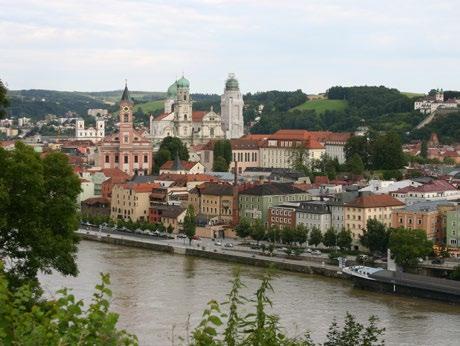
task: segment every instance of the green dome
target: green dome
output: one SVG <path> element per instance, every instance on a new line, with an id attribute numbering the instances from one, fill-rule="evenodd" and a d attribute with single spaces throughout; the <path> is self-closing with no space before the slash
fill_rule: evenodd
<path id="1" fill-rule="evenodd" d="M 181 76 L 183 77 L 179 79 L 176 83 L 177 87 L 184 88 L 189 88 L 190 84 L 188 80 L 185 77 Z"/>
<path id="2" fill-rule="evenodd" d="M 171 86 L 170 85 L 167 91 L 167 97 L 170 98 L 175 98 L 177 94 L 177 86 L 175 81 Z"/>
<path id="3" fill-rule="evenodd" d="M 233 74 L 230 74 L 229 77 L 226 82 L 225 87 L 226 90 L 239 90 L 239 84 L 237 80 L 235 78 Z"/>

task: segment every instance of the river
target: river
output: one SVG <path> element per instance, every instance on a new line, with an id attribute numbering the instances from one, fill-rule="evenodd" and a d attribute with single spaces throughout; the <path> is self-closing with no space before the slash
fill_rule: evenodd
<path id="1" fill-rule="evenodd" d="M 41 276 L 42 285 L 48 295 L 63 287 L 72 287 L 75 296 L 88 302 L 98 281 L 100 272 L 111 273 L 112 309 L 120 314 L 119 326 L 137 335 L 141 345 L 172 345 L 171 339 L 185 334 L 188 316 L 192 327 L 197 324 L 208 301 L 212 299 L 223 300 L 231 285 L 234 264 L 217 261 L 95 242 L 83 241 L 79 244 L 78 263 L 80 274 L 76 277 L 64 277 L 58 274 Z M 398 297 L 354 289 L 349 281 L 310 275 L 281 272 L 271 281 L 275 292 L 271 295 L 273 302 L 273 311 L 281 317 L 282 326 L 286 326 L 290 335 L 295 335 L 309 329 L 314 340 L 323 341 L 334 315 L 341 321 L 348 310 L 363 322 L 372 314 L 378 316 L 380 325 L 386 328 L 385 337 L 386 345 L 460 345 L 460 307 L 416 298 Z M 247 297 L 256 290 L 265 269 L 241 265 L 242 280 L 247 287 L 243 292 Z"/>

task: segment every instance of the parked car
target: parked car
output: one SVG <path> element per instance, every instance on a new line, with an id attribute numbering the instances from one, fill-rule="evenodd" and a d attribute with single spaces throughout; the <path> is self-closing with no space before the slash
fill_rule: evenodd
<path id="1" fill-rule="evenodd" d="M 160 232 L 157 230 L 156 229 L 153 233 L 153 235 L 159 237 L 160 236 Z"/>
<path id="2" fill-rule="evenodd" d="M 134 233 L 139 234 L 144 234 L 144 231 L 142 229 L 138 228 L 134 230 Z"/>
<path id="3" fill-rule="evenodd" d="M 177 234 L 177 238 L 182 239 L 184 239 L 188 237 L 184 234 L 182 233 L 178 233 L 180 234 Z"/>
<path id="4" fill-rule="evenodd" d="M 231 243 L 225 243 L 225 247 L 227 247 L 232 248 L 233 246 L 233 244 Z"/>
<path id="5" fill-rule="evenodd" d="M 218 241 L 215 241 L 215 246 L 222 246 L 222 243 Z"/>
<path id="6" fill-rule="evenodd" d="M 305 250 L 307 253 L 312 253 L 312 249 L 308 248 Z"/>
<path id="7" fill-rule="evenodd" d="M 201 238 L 199 236 L 195 235 L 191 238 L 194 240 L 201 240 Z"/>
<path id="8" fill-rule="evenodd" d="M 434 264 L 442 264 L 444 263 L 444 259 L 442 258 L 437 258 L 433 259 L 431 263 Z"/>
<path id="9" fill-rule="evenodd" d="M 316 255 L 321 255 L 322 254 L 321 251 L 317 250 L 315 250 L 311 252 L 311 254 Z"/>

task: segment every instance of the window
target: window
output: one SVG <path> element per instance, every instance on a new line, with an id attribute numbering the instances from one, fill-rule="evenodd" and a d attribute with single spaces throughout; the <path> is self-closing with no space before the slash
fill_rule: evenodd
<path id="1" fill-rule="evenodd" d="M 418 224 L 421 225 L 422 224 L 422 220 L 420 219 L 418 219 Z"/>
<path id="2" fill-rule="evenodd" d="M 105 155 L 105 162 L 108 163 L 109 163 L 109 155 Z"/>
<path id="3" fill-rule="evenodd" d="M 137 163 L 138 163 L 138 157 L 136 154 L 134 157 L 134 162 Z"/>
<path id="4" fill-rule="evenodd" d="M 124 122 L 129 122 L 129 114 L 128 113 L 124 113 Z"/>
<path id="5" fill-rule="evenodd" d="M 115 163 L 118 163 L 119 161 L 119 156 L 117 155 L 115 155 Z"/>
<path id="6" fill-rule="evenodd" d="M 403 223 L 403 218 L 399 218 L 399 223 Z"/>
<path id="7" fill-rule="evenodd" d="M 144 163 L 147 163 L 148 161 L 148 155 L 144 155 Z"/>
<path id="8" fill-rule="evenodd" d="M 124 163 L 127 164 L 129 163 L 129 160 L 128 155 L 125 155 L 124 158 Z"/>
<path id="9" fill-rule="evenodd" d="M 210 136 L 212 136 L 213 138 L 214 134 L 214 128 L 210 128 Z"/>

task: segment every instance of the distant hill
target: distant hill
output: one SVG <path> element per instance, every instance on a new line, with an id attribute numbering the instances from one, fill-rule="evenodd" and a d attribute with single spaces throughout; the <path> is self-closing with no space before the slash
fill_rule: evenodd
<path id="1" fill-rule="evenodd" d="M 290 110 L 313 110 L 320 114 L 321 114 L 328 110 L 333 111 L 338 111 L 346 109 L 349 103 L 345 100 L 339 100 L 319 99 L 316 100 L 309 100 L 300 105 L 293 108 Z"/>

